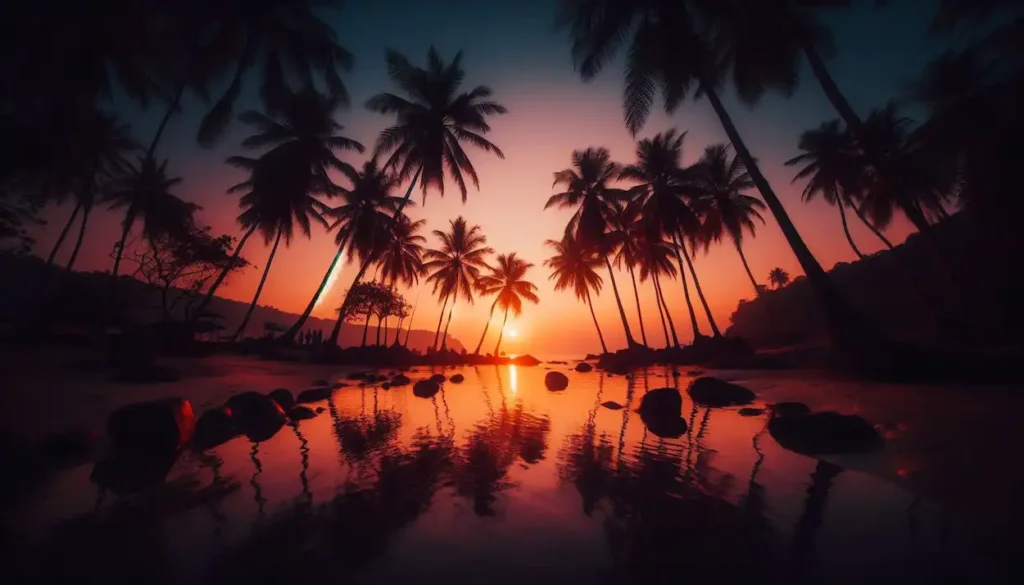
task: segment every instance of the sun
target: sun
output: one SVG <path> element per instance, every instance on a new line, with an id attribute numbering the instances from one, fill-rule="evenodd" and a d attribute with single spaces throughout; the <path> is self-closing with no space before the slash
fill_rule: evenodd
<path id="1" fill-rule="evenodd" d="M 506 334 L 510 337 L 514 338 L 518 336 L 518 331 L 513 327 L 510 327 L 506 328 Z"/>

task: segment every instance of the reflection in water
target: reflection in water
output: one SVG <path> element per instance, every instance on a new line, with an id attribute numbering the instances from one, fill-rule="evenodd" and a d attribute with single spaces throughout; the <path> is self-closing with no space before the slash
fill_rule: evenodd
<path id="1" fill-rule="evenodd" d="M 239 438 L 208 452 L 183 455 L 162 484 L 133 496 L 111 495 L 93 512 L 93 496 L 102 492 L 69 471 L 46 489 L 57 512 L 38 542 L 25 539 L 18 554 L 28 582 L 265 583 L 404 582 L 413 576 L 448 576 L 452 582 L 515 581 L 511 572 L 534 570 L 560 582 L 674 582 L 706 576 L 718 582 L 863 582 L 848 577 L 849 546 L 874 548 L 887 564 L 874 575 L 889 575 L 895 562 L 909 576 L 938 540 L 927 533 L 945 525 L 935 509 L 878 480 L 781 450 L 767 434 L 764 419 L 740 417 L 733 409 L 700 409 L 683 396 L 683 413 L 689 423 L 685 436 L 670 440 L 649 434 L 634 409 L 650 388 L 685 385 L 669 368 L 650 368 L 628 378 L 570 372 L 570 388 L 558 394 L 545 391 L 541 367 L 474 367 L 461 385 L 445 384 L 430 401 L 409 399 L 411 387 L 339 389 L 326 401 L 328 415 L 290 424 L 292 430 L 255 445 Z M 625 404 L 620 412 L 599 407 L 605 399 Z M 856 480 L 856 489 L 830 489 Z M 799 481 L 812 469 L 809 488 Z M 557 456 L 549 456 L 550 441 L 555 441 Z M 914 550 L 901 549 L 913 536 Z"/>

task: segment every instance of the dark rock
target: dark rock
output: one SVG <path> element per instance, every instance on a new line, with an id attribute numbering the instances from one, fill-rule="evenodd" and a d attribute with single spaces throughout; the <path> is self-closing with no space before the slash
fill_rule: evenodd
<path id="1" fill-rule="evenodd" d="M 318 406 L 315 410 L 316 413 L 319 414 L 325 411 L 325 408 L 321 406 L 319 408 Z"/>
<path id="2" fill-rule="evenodd" d="M 374 374 L 368 373 L 364 378 L 364 382 L 369 384 L 374 382 L 378 379 L 376 375 Z"/>
<path id="3" fill-rule="evenodd" d="M 443 384 L 447 379 L 445 375 L 441 374 L 433 374 L 429 379 L 434 382 L 438 384 Z"/>
<path id="4" fill-rule="evenodd" d="M 699 405 L 711 407 L 720 407 L 749 404 L 756 398 L 755 394 L 749 390 L 740 386 L 711 377 L 700 377 L 691 382 L 688 388 L 688 395 Z"/>
<path id="5" fill-rule="evenodd" d="M 586 354 L 584 360 L 597 360 L 599 359 L 603 356 L 599 354 Z"/>
<path id="6" fill-rule="evenodd" d="M 346 378 L 349 380 L 363 380 L 366 376 L 366 372 L 357 371 L 351 372 L 347 374 Z"/>
<path id="7" fill-rule="evenodd" d="M 192 438 L 196 424 L 191 402 L 176 397 L 154 401 L 130 404 L 114 411 L 108 419 L 107 428 L 111 443 L 111 450 L 119 459 L 132 461 L 154 457 L 169 457 L 173 461 L 179 449 Z"/>
<path id="8" fill-rule="evenodd" d="M 413 387 L 413 392 L 415 396 L 423 398 L 429 398 L 435 395 L 440 389 L 440 384 L 431 378 L 426 380 L 421 380 L 416 382 Z"/>
<path id="9" fill-rule="evenodd" d="M 294 421 L 310 419 L 315 417 L 316 413 L 311 408 L 304 406 L 296 406 L 289 411 L 289 418 Z"/>
<path id="10" fill-rule="evenodd" d="M 302 404 L 329 399 L 333 392 L 331 388 L 325 388 L 315 388 L 303 391 L 298 396 L 295 403 Z"/>
<path id="11" fill-rule="evenodd" d="M 781 402 L 770 406 L 771 411 L 777 416 L 797 416 L 810 414 L 811 410 L 806 404 L 798 402 Z"/>
<path id="12" fill-rule="evenodd" d="M 555 360 L 551 360 L 546 363 L 553 364 L 566 365 L 567 363 L 568 362 Z"/>
<path id="13" fill-rule="evenodd" d="M 602 407 L 612 410 L 619 410 L 625 407 L 622 405 L 614 401 L 606 401 L 601 404 Z"/>
<path id="14" fill-rule="evenodd" d="M 329 386 L 329 381 L 325 379 L 317 379 L 319 380 L 314 380 L 311 384 L 311 386 L 318 387 L 325 386 Z"/>
<path id="15" fill-rule="evenodd" d="M 837 454 L 863 452 L 880 448 L 885 442 L 876 429 L 861 417 L 854 415 L 845 415 L 833 412 L 820 412 L 811 414 L 776 416 L 769 421 L 768 427 L 770 435 L 784 448 L 799 453 L 807 455 Z"/>
<path id="16" fill-rule="evenodd" d="M 331 383 L 331 388 L 334 389 L 338 389 L 343 388 L 348 386 L 349 385 L 343 382 L 336 382 L 332 384 Z"/>
<path id="17" fill-rule="evenodd" d="M 227 405 L 231 412 L 237 429 L 252 441 L 257 442 L 268 440 L 285 424 L 286 418 L 283 410 L 277 403 L 266 396 L 253 392 L 247 392 L 233 396 L 228 400 Z"/>
<path id="18" fill-rule="evenodd" d="M 455 374 L 448 380 L 452 382 L 452 383 L 456 383 L 456 384 L 464 382 L 465 379 L 463 374 Z"/>
<path id="19" fill-rule="evenodd" d="M 585 373 L 590 372 L 594 369 L 591 365 L 585 362 L 580 362 L 574 367 L 577 372 Z"/>
<path id="20" fill-rule="evenodd" d="M 662 388 L 649 391 L 643 395 L 638 411 L 644 425 L 656 436 L 664 438 L 678 438 L 685 434 L 687 427 L 686 421 L 681 417 L 682 401 L 680 393 L 674 388 Z"/>
<path id="21" fill-rule="evenodd" d="M 385 382 L 381 384 L 381 388 L 385 390 L 389 390 L 391 387 L 391 383 L 387 382 Z"/>
<path id="22" fill-rule="evenodd" d="M 229 441 L 240 434 L 235 426 L 231 411 L 223 406 L 206 410 L 199 418 L 196 424 L 192 445 L 194 449 L 201 450 L 209 449 Z"/>
<path id="23" fill-rule="evenodd" d="M 270 398 L 276 402 L 284 411 L 288 411 L 294 406 L 296 402 L 290 390 L 284 388 L 280 388 L 274 390 L 269 394 Z"/>
<path id="24" fill-rule="evenodd" d="M 87 461 L 92 453 L 95 443 L 95 435 L 91 432 L 82 430 L 56 433 L 48 436 L 40 445 L 40 453 L 47 463 L 59 467 L 71 467 Z"/>
<path id="25" fill-rule="evenodd" d="M 641 413 L 640 416 L 643 423 L 651 433 L 658 437 L 663 438 L 674 439 L 682 437 L 686 432 L 688 427 L 686 421 L 682 417 L 660 416 Z"/>
<path id="26" fill-rule="evenodd" d="M 551 391 L 560 391 L 567 388 L 569 381 L 567 376 L 560 372 L 551 371 L 546 374 L 544 379 L 546 388 Z"/>
<path id="27" fill-rule="evenodd" d="M 738 412 L 741 416 L 750 417 L 759 416 L 764 413 L 764 409 L 758 408 L 754 408 L 747 407 L 741 408 Z"/>
<path id="28" fill-rule="evenodd" d="M 402 386 L 407 385 L 411 383 L 411 379 L 404 375 L 400 374 L 393 377 L 390 382 L 391 386 Z"/>
<path id="29" fill-rule="evenodd" d="M 517 356 L 516 358 L 512 359 L 510 363 L 523 366 L 534 366 L 538 365 L 542 362 L 531 355 L 527 355 Z"/>

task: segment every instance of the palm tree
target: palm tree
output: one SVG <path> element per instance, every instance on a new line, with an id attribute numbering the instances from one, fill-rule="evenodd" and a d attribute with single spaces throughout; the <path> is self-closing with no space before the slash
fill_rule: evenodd
<path id="1" fill-rule="evenodd" d="M 492 307 L 482 335 L 474 354 L 479 356 L 480 348 L 484 340 L 496 307 L 501 306 L 504 310 L 504 316 L 494 356 L 499 356 L 500 345 L 510 308 L 513 314 L 518 317 L 522 312 L 522 298 L 536 304 L 540 302 L 536 294 L 537 287 L 532 283 L 524 279 L 526 272 L 534 265 L 516 257 L 514 252 L 507 255 L 501 254 L 497 256 L 495 266 L 491 267 L 491 273 L 481 277 L 476 284 L 481 295 L 496 295 L 495 301 Z"/>
<path id="2" fill-rule="evenodd" d="M 436 230 L 432 232 L 441 242 L 439 249 L 428 249 L 423 256 L 427 261 L 422 268 L 430 273 L 426 280 L 433 283 L 433 293 L 440 293 L 444 300 L 433 347 L 437 348 L 441 322 L 444 317 L 444 311 L 450 298 L 452 303 L 441 341 L 441 349 L 446 348 L 447 329 L 459 294 L 468 302 L 473 303 L 473 293 L 481 276 L 480 269 L 489 268 L 485 258 L 494 251 L 486 245 L 486 237 L 479 226 L 475 225 L 470 228 L 461 215 L 450 222 L 450 232 Z"/>
<path id="3" fill-rule="evenodd" d="M 596 246 L 600 251 L 606 265 L 629 348 L 638 345 L 632 335 L 616 284 L 610 259 L 611 251 L 611 241 L 605 235 L 608 218 L 615 203 L 626 199 L 628 195 L 625 191 L 608 186 L 609 182 L 617 178 L 620 171 L 619 166 L 611 161 L 608 149 L 591 147 L 584 150 L 574 150 L 572 157 L 572 167 L 554 173 L 554 186 L 564 185 L 567 190 L 551 196 L 545 204 L 545 210 L 552 207 L 577 209 L 566 226 L 566 234 L 575 236 L 584 247 Z"/>
<path id="4" fill-rule="evenodd" d="M 777 267 L 770 271 L 768 278 L 769 282 L 775 285 L 776 289 L 783 287 L 790 282 L 790 274 L 781 268 Z"/>
<path id="5" fill-rule="evenodd" d="M 674 252 L 672 243 L 662 240 L 658 234 L 651 234 L 646 231 L 639 236 L 638 262 L 641 283 L 651 280 L 655 288 L 656 300 L 665 335 L 666 346 L 679 347 L 679 341 L 670 312 L 661 287 L 660 275 L 664 274 L 674 278 L 678 272 L 672 262 Z M 669 332 L 671 332 L 672 339 L 669 343 Z"/>
<path id="6" fill-rule="evenodd" d="M 743 192 L 754 187 L 753 183 L 738 158 L 731 156 L 728 145 L 717 144 L 708 147 L 696 165 L 697 184 L 703 193 L 698 207 L 703 219 L 699 239 L 706 249 L 713 242 L 719 242 L 723 235 L 727 235 L 732 241 L 739 255 L 756 294 L 758 290 L 758 285 L 750 269 L 742 249 L 744 230 L 754 236 L 756 227 L 755 218 L 764 224 L 764 220 L 759 211 L 766 207 L 760 200 Z"/>
<path id="7" fill-rule="evenodd" d="M 383 131 L 377 141 L 376 154 L 391 153 L 386 166 L 397 169 L 401 181 L 412 177 L 405 199 L 409 200 L 418 178 L 425 199 L 427 190 L 434 186 L 443 197 L 446 173 L 459 186 L 463 202 L 467 197 L 466 175 L 479 188 L 478 176 L 462 145 L 468 144 L 504 159 L 502 151 L 482 136 L 490 131 L 487 117 L 507 113 L 507 108 L 489 99 L 494 93 L 488 86 L 477 86 L 468 92 L 458 93 L 465 74 L 462 68 L 462 52 L 447 65 L 432 46 L 427 53 L 427 68 L 412 66 L 406 57 L 388 48 L 385 55 L 389 77 L 408 97 L 387 93 L 376 94 L 367 101 L 367 108 L 378 113 L 397 116 L 397 123 Z"/>
<path id="8" fill-rule="evenodd" d="M 587 302 L 604 354 L 608 351 L 593 308 L 590 291 L 599 293 L 604 281 L 595 269 L 603 263 L 600 255 L 592 248 L 585 247 L 572 234 L 565 234 L 561 240 L 548 240 L 544 243 L 556 252 L 543 263 L 552 270 L 549 280 L 555 281 L 555 290 L 560 291 L 571 287 L 577 299 Z"/>
<path id="9" fill-rule="evenodd" d="M 642 201 L 645 227 L 645 238 L 659 242 L 666 236 L 673 242 L 672 250 L 679 266 L 679 271 L 695 340 L 703 337 L 699 329 L 686 278 L 684 264 L 679 243 L 685 241 L 689 235 L 696 234 L 700 227 L 699 218 L 687 202 L 699 193 L 693 185 L 692 169 L 682 167 L 682 147 L 686 133 L 677 134 L 674 128 L 650 138 L 637 142 L 636 154 L 637 162 L 622 168 L 620 178 L 638 183 L 629 191 Z"/>
<path id="10" fill-rule="evenodd" d="M 609 251 L 617 250 L 614 264 L 617 269 L 625 265 L 631 277 L 643 345 L 648 345 L 641 309 L 634 267 L 638 264 L 638 247 L 640 243 L 639 238 L 642 234 L 640 201 L 636 200 L 626 204 L 614 204 L 610 210 L 608 217 L 608 231 L 605 236 L 608 240 Z"/>
<path id="11" fill-rule="evenodd" d="M 693 19 L 691 3 L 656 0 L 564 0 L 563 21 L 570 29 L 574 59 L 583 78 L 592 79 L 632 35 L 625 71 L 624 109 L 627 128 L 635 135 L 646 121 L 654 102 L 654 92 L 661 85 L 665 108 L 671 114 L 692 90 L 707 96 L 737 154 L 781 229 L 826 311 L 833 343 L 861 365 L 874 366 L 892 362 L 893 354 L 886 348 L 888 340 L 843 298 L 805 243 L 747 147 L 719 97 L 716 82 L 722 76 L 716 66 L 728 62 L 721 54 L 715 55 L 707 39 L 720 27 Z M 756 68 L 751 74 L 761 74 Z"/>
<path id="12" fill-rule="evenodd" d="M 426 220 L 411 221 L 407 216 L 402 215 L 398 222 L 390 222 L 391 228 L 389 238 L 379 254 L 378 264 L 380 268 L 382 280 L 393 288 L 398 282 L 410 287 L 418 284 L 420 277 L 424 272 L 423 255 L 426 238 L 416 233 L 426 224 Z M 402 320 L 406 317 L 409 306 L 403 298 L 395 337 L 395 345 L 399 343 L 398 336 L 401 330 Z"/>

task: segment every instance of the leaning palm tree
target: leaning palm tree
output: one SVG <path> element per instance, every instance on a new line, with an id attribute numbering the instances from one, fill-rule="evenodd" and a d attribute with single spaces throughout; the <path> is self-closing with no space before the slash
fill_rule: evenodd
<path id="1" fill-rule="evenodd" d="M 782 204 L 760 169 L 719 96 L 717 82 L 722 78 L 720 67 L 729 61 L 715 54 L 709 40 L 718 31 L 713 22 L 698 21 L 693 13 L 694 1 L 666 2 L 659 0 L 564 0 L 563 22 L 570 30 L 574 60 L 583 79 L 592 79 L 625 43 L 630 42 L 625 71 L 624 111 L 627 128 L 634 134 L 642 128 L 654 103 L 655 91 L 661 86 L 665 109 L 671 113 L 681 104 L 691 89 L 708 98 L 728 137 L 795 254 L 826 312 L 833 343 L 860 366 L 887 366 L 893 363 L 893 355 L 885 346 L 891 345 L 839 292 L 803 240 Z"/>
<path id="2" fill-rule="evenodd" d="M 451 231 L 434 230 L 433 234 L 442 242 L 438 249 L 429 249 L 424 254 L 424 259 L 428 261 L 423 265 L 424 270 L 430 272 L 426 279 L 433 284 L 433 292 L 442 296 L 444 300 L 432 348 L 437 349 L 438 339 L 441 334 L 441 324 L 449 299 L 452 303 L 441 341 L 441 349 L 446 348 L 447 331 L 457 299 L 460 295 L 468 302 L 472 304 L 481 269 L 489 267 L 486 261 L 487 256 L 493 253 L 493 249 L 486 245 L 486 237 L 478 225 L 469 227 L 465 219 L 461 216 L 449 222 Z"/>
<path id="3" fill-rule="evenodd" d="M 623 167 L 619 178 L 638 183 L 629 191 L 642 202 L 645 238 L 660 242 L 664 236 L 673 243 L 673 252 L 676 259 L 695 341 L 702 337 L 694 310 L 681 252 L 686 252 L 679 244 L 698 232 L 701 222 L 688 202 L 699 193 L 692 184 L 692 169 L 682 167 L 682 148 L 686 133 L 677 134 L 674 128 L 648 139 L 643 139 L 637 143 L 635 163 Z"/>
<path id="4" fill-rule="evenodd" d="M 605 235 L 608 219 L 616 202 L 627 200 L 628 193 L 608 185 L 619 176 L 620 167 L 611 161 L 608 149 L 591 147 L 584 150 L 574 150 L 572 157 L 572 167 L 554 173 L 554 186 L 564 185 L 566 190 L 551 196 L 545 204 L 545 210 L 554 207 L 576 209 L 566 227 L 566 234 L 574 236 L 584 247 L 595 246 L 600 250 L 606 264 L 628 346 L 633 347 L 638 345 L 634 339 L 619 294 L 610 258 L 612 242 Z"/>
<path id="5" fill-rule="evenodd" d="M 783 268 L 776 267 L 770 271 L 768 279 L 777 289 L 784 286 L 790 282 L 790 275 Z"/>
<path id="6" fill-rule="evenodd" d="M 549 280 L 555 281 L 555 290 L 559 291 L 571 288 L 578 299 L 587 303 L 600 341 L 603 353 L 609 353 L 594 311 L 590 292 L 599 293 L 604 281 L 596 270 L 603 262 L 601 257 L 594 249 L 584 246 L 573 235 L 567 234 L 560 240 L 548 240 L 544 243 L 554 250 L 554 255 L 544 261 L 544 265 L 551 269 Z"/>
<path id="7" fill-rule="evenodd" d="M 609 251 L 615 250 L 615 267 L 620 268 L 624 265 L 628 270 L 631 278 L 643 345 L 648 345 L 639 296 L 635 271 L 638 262 L 639 246 L 640 242 L 637 236 L 642 232 L 641 220 L 642 202 L 638 199 L 625 204 L 615 204 L 609 211 L 608 218 L 608 232 L 604 235 L 607 239 Z"/>
<path id="8" fill-rule="evenodd" d="M 537 287 L 531 282 L 524 279 L 526 272 L 534 265 L 516 257 L 514 252 L 508 255 L 502 254 L 497 256 L 496 263 L 491 269 L 491 273 L 481 277 L 476 284 L 481 295 L 497 295 L 492 306 L 483 333 L 474 354 L 478 356 L 496 307 L 504 308 L 504 316 L 495 351 L 493 355 L 499 356 L 500 346 L 508 316 L 509 310 L 517 317 L 522 314 L 522 298 L 535 304 L 540 302 L 536 294 Z"/>
<path id="9" fill-rule="evenodd" d="M 724 234 L 730 238 L 738 253 L 756 294 L 759 289 L 743 252 L 742 245 L 744 232 L 749 232 L 753 237 L 756 227 L 755 219 L 765 223 L 760 213 L 766 206 L 758 199 L 743 192 L 755 186 L 739 159 L 730 155 L 729 145 L 717 144 L 708 147 L 696 165 L 696 182 L 702 193 L 698 206 L 703 220 L 698 240 L 707 248 L 712 242 L 719 242 Z"/>
<path id="10" fill-rule="evenodd" d="M 666 275 L 674 278 L 678 272 L 672 262 L 675 251 L 672 243 L 661 239 L 658 234 L 652 234 L 648 231 L 642 230 L 637 235 L 638 246 L 637 257 L 639 268 L 640 282 L 643 283 L 650 279 L 654 285 L 656 300 L 665 336 L 666 346 L 679 347 L 679 342 L 670 311 L 666 302 L 661 284 L 660 275 Z M 669 337 L 670 331 L 672 340 L 670 344 Z"/>

